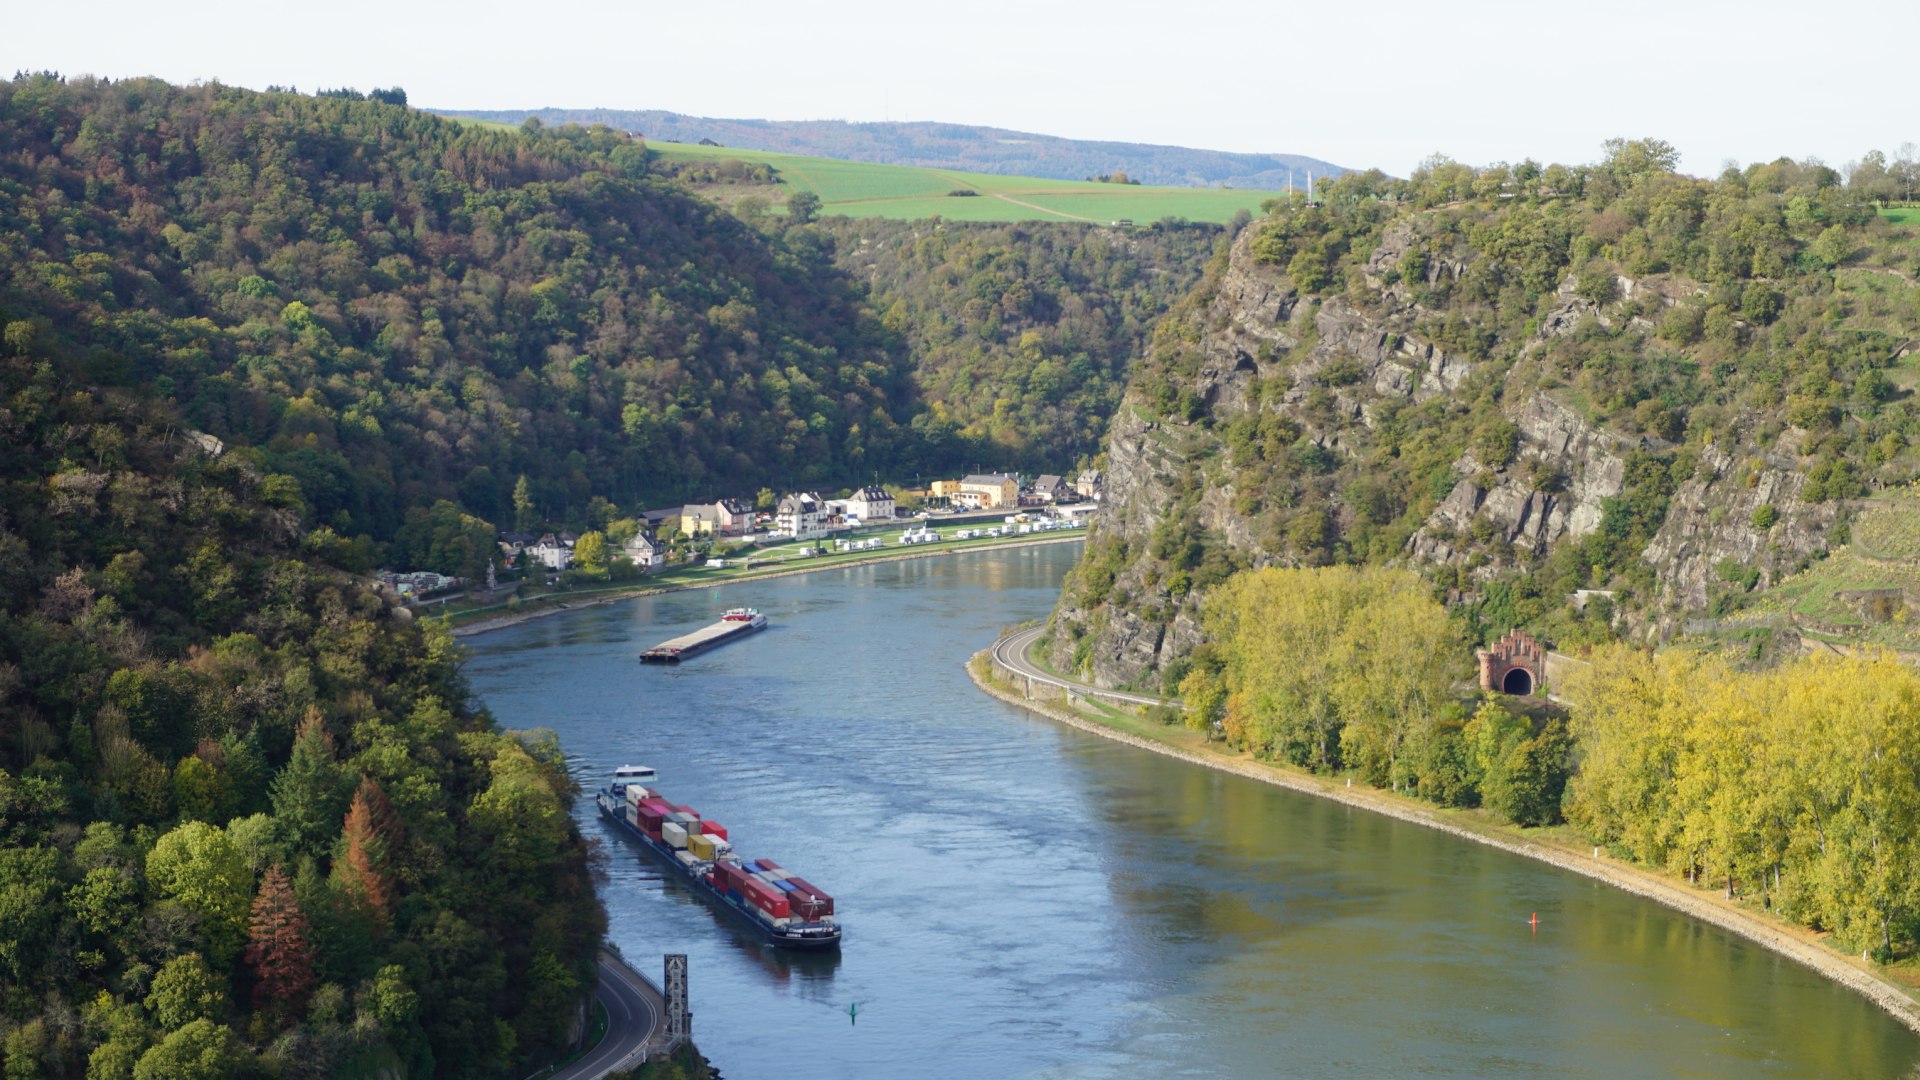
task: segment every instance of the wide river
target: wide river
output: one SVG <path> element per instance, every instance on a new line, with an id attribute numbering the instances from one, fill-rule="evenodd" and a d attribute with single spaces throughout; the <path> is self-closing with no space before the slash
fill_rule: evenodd
<path id="1" fill-rule="evenodd" d="M 1079 544 L 873 565 L 585 609 L 470 639 L 471 685 L 504 726 L 555 728 L 589 793 L 619 763 L 652 764 L 667 796 L 727 825 L 742 854 L 771 857 L 834 895 L 848 929 L 839 957 L 789 958 L 757 945 L 597 818 L 589 795 L 576 808 L 582 830 L 604 844 L 611 939 L 656 980 L 663 952 L 689 953 L 694 1039 L 730 1080 L 831 1077 L 1702 1076 L 1901 1077 L 1920 1063 L 1920 1038 L 1858 996 L 1734 936 L 1575 875 L 1409 824 L 1144 752 L 1047 721 L 978 693 L 961 667 L 1004 626 L 1046 614 Z M 767 611 L 771 629 L 671 668 L 639 665 L 637 652 L 741 603 Z"/>

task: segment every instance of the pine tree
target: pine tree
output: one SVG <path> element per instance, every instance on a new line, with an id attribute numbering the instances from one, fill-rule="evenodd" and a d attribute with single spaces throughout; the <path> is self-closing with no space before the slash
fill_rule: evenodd
<path id="1" fill-rule="evenodd" d="M 313 985 L 314 952 L 310 927 L 293 894 L 287 875 L 278 864 L 268 869 L 252 905 L 248 945 L 244 957 L 258 979 L 254 992 L 256 1004 L 263 1008 L 276 1004 L 284 1005 L 296 1015 L 304 1008 L 305 997 Z"/>
<path id="2" fill-rule="evenodd" d="M 366 777 L 356 791 L 343 824 L 342 851 L 335 863 L 335 872 L 344 894 L 370 916 L 378 927 L 385 928 L 390 912 L 389 870 L 394 812 L 378 781 Z"/>
<path id="3" fill-rule="evenodd" d="M 275 778 L 271 786 L 274 814 L 289 829 L 299 850 L 310 851 L 318 849 L 332 831 L 342 799 L 342 778 L 336 762 L 333 744 L 317 708 L 310 708 L 301 722 L 289 762 Z"/>

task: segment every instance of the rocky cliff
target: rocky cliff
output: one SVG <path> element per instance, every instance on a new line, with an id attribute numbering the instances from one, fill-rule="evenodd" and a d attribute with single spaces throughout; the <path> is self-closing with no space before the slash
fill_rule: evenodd
<path id="1" fill-rule="evenodd" d="M 1053 661 L 1106 685 L 1156 687 L 1203 641 L 1200 618 L 1208 586 L 1245 567 L 1368 561 L 1416 565 L 1495 634 L 1523 622 L 1555 635 L 1660 637 L 1689 614 L 1774 581 L 1820 555 L 1844 530 L 1846 489 L 1808 477 L 1823 453 L 1832 460 L 1832 435 L 1794 426 L 1781 407 L 1715 391 L 1706 364 L 1731 353 L 1720 343 L 1700 340 L 1693 356 L 1673 346 L 1716 307 L 1706 287 L 1672 272 L 1636 278 L 1558 264 L 1530 310 L 1515 315 L 1513 290 L 1483 284 L 1503 264 L 1431 214 L 1394 214 L 1347 256 L 1344 290 L 1303 291 L 1273 253 L 1272 224 L 1244 229 L 1229 257 L 1161 330 L 1110 430 L 1106 448 L 1107 500 L 1084 562 L 1067 584 L 1048 639 Z M 1641 390 L 1595 403 L 1622 364 L 1635 364 Z M 1733 316 L 1724 335 L 1750 349 L 1761 329 Z M 1598 624 L 1577 626 L 1595 592 L 1612 600 Z M 1669 393 L 1684 378 L 1709 386 Z"/>

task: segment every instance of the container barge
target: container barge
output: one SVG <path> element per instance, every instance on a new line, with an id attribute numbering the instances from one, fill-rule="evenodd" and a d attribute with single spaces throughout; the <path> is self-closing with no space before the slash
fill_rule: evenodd
<path id="1" fill-rule="evenodd" d="M 767 617 L 756 609 L 743 607 L 727 610 L 719 621 L 694 632 L 671 639 L 642 652 L 639 657 L 643 662 L 658 663 L 675 663 L 730 640 L 764 629 L 768 624 Z"/>
<path id="2" fill-rule="evenodd" d="M 632 835 L 645 848 L 711 904 L 736 917 L 776 948 L 810 951 L 838 949 L 843 931 L 834 916 L 834 898 L 767 859 L 745 860 L 733 851 L 726 829 L 718 823 L 701 819 L 690 807 L 671 805 L 649 785 L 657 778 L 654 770 L 644 766 L 621 766 L 596 799 L 601 814 Z"/>

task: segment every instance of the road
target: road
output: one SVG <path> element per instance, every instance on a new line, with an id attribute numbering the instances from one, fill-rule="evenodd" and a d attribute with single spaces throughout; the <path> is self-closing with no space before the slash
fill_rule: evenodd
<path id="1" fill-rule="evenodd" d="M 580 1059 L 554 1073 L 549 1080 L 597 1080 L 611 1072 L 628 1070 L 638 1063 L 638 1052 L 648 1044 L 664 1024 L 664 1002 L 655 988 L 637 975 L 624 961 L 603 950 L 598 963 L 599 978 L 594 997 L 606 1010 L 609 1025 L 600 1042 Z"/>
<path id="2" fill-rule="evenodd" d="M 1155 696 L 1101 688 L 1048 673 L 1033 663 L 1028 656 L 1034 642 L 1044 633 L 1045 627 L 1041 626 L 1018 631 L 997 641 L 992 648 L 994 661 L 1006 670 L 1037 683 L 1061 688 L 1075 694 L 1141 705 L 1175 704 L 1171 699 Z"/>

